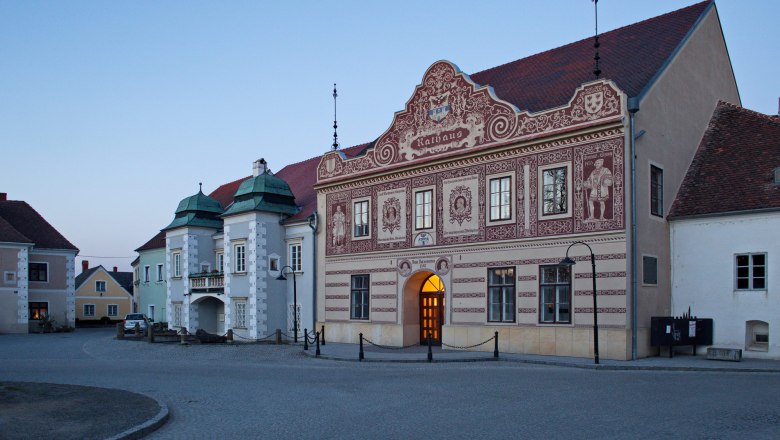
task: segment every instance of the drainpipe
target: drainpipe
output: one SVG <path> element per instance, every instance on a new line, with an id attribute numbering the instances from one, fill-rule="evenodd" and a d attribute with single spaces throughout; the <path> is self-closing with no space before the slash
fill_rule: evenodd
<path id="1" fill-rule="evenodd" d="M 312 309 L 313 325 L 316 330 L 317 316 L 317 297 L 316 293 L 317 289 L 317 246 L 317 239 L 316 235 L 318 227 L 318 216 L 316 210 L 307 218 L 308 224 L 312 231 L 312 246 L 313 250 L 312 257 L 312 285 L 313 289 L 312 304 Z"/>
<path id="2" fill-rule="evenodd" d="M 638 305 L 637 254 L 637 229 L 636 178 L 636 155 L 635 132 L 635 115 L 639 110 L 639 98 L 628 98 L 628 109 L 630 116 L 630 155 L 631 177 L 631 254 L 631 335 L 632 340 L 631 359 L 636 361 L 637 357 L 638 329 Z"/>

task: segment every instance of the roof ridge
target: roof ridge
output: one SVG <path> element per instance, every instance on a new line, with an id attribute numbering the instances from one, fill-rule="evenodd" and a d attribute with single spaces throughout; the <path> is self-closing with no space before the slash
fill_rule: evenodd
<path id="1" fill-rule="evenodd" d="M 653 21 L 659 20 L 670 15 L 679 13 L 681 11 L 696 7 L 708 3 L 713 3 L 715 0 L 706 0 L 688 6 L 653 17 L 613 29 L 599 34 L 600 38 L 627 28 L 636 26 Z M 481 74 L 530 58 L 539 56 L 571 46 L 578 44 L 588 40 L 593 37 L 587 37 L 540 52 L 535 53 L 521 58 L 488 68 L 484 70 L 468 74 L 470 77 Z"/>
<path id="2" fill-rule="evenodd" d="M 776 123 L 780 123 L 780 118 L 776 115 L 770 115 L 766 114 L 750 109 L 741 106 L 724 100 L 719 100 L 717 105 L 717 109 L 724 107 L 729 107 L 735 110 L 743 112 L 751 115 L 757 117 L 768 120 L 770 122 Z"/>

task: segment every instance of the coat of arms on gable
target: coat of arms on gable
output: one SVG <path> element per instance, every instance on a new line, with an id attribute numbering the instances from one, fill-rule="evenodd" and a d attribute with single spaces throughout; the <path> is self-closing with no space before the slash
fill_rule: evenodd
<path id="1" fill-rule="evenodd" d="M 461 227 L 464 221 L 471 221 L 472 196 L 471 191 L 467 186 L 459 185 L 450 192 L 449 203 L 450 223 L 458 222 Z"/>
<path id="2" fill-rule="evenodd" d="M 401 219 L 401 207 L 400 200 L 395 197 L 391 197 L 384 201 L 382 212 L 382 230 L 392 233 L 394 231 L 400 229 Z"/>

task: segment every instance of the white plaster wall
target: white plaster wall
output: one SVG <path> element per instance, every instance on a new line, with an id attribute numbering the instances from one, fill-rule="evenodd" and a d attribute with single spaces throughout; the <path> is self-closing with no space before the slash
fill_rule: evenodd
<path id="1" fill-rule="evenodd" d="M 712 318 L 714 327 L 713 344 L 717 347 L 745 349 L 746 321 L 759 320 L 769 323 L 769 352 L 743 351 L 743 357 L 759 357 L 780 358 L 780 262 L 780 213 L 770 213 L 735 216 L 728 216 L 688 220 L 671 221 L 672 273 L 672 314 L 677 315 L 687 312 L 689 306 L 693 315 L 702 318 Z M 767 253 L 767 290 L 751 291 L 735 290 L 735 253 Z"/>

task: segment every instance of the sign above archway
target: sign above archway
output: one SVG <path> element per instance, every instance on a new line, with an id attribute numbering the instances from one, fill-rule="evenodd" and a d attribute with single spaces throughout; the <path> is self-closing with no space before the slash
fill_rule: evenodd
<path id="1" fill-rule="evenodd" d="M 395 114 L 392 124 L 364 155 L 349 159 L 339 150 L 324 155 L 318 168 L 318 183 L 322 183 L 374 172 L 380 169 L 393 168 L 440 157 L 444 157 L 549 135 L 558 132 L 581 128 L 618 119 L 622 116 L 623 95 L 611 81 L 601 80 L 585 84 L 577 89 L 568 105 L 534 114 L 519 110 L 511 104 L 498 98 L 490 86 L 479 86 L 449 61 L 438 61 L 428 69 L 403 110 Z"/>

